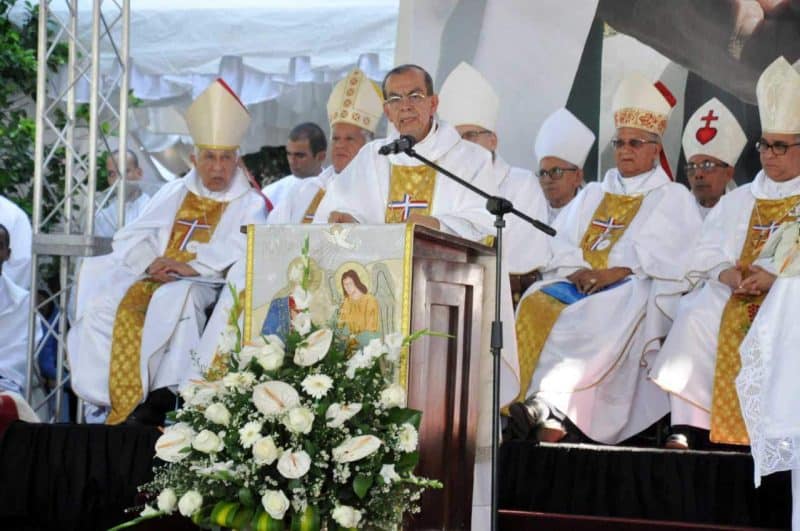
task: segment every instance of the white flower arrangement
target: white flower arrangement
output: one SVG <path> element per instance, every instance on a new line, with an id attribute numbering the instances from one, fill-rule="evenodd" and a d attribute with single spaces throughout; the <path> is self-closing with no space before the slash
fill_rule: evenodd
<path id="1" fill-rule="evenodd" d="M 309 530 L 326 523 L 331 530 L 337 525 L 346 528 L 395 529 L 401 526 L 405 512 L 418 512 L 421 491 L 442 484 L 412 475 L 419 457 L 417 450 L 420 412 L 406 409 L 406 391 L 392 380 L 403 349 L 424 331 L 406 338 L 394 333 L 358 348 L 343 331 L 313 324 L 308 311 L 308 240 L 303 246 L 304 270 L 295 274 L 300 285 L 292 293 L 297 311 L 287 337 L 263 336 L 244 346 L 238 324 L 238 295 L 235 290 L 229 325 L 220 338 L 226 356 L 223 364 L 209 370 L 204 381 L 191 382 L 181 392 L 185 405 L 173 415 L 176 423 L 166 428 L 156 444 L 156 456 L 166 463 L 156 468 L 153 481 L 141 487 L 156 505 L 128 524 L 177 511 L 202 527 L 272 529 L 270 522 L 303 523 Z"/>

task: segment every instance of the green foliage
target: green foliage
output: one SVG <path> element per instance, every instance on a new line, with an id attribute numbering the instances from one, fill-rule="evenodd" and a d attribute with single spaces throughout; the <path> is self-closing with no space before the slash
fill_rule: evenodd
<path id="1" fill-rule="evenodd" d="M 33 107 L 36 94 L 38 15 L 38 7 L 26 2 L 24 15 L 20 24 L 16 24 L 8 18 L 15 1 L 11 0 L 0 0 L 0 193 L 7 195 L 30 214 L 32 206 L 31 187 L 34 166 L 33 161 L 35 130 Z M 48 63 L 50 69 L 55 70 L 67 60 L 67 48 L 63 43 L 55 47 Z M 48 31 L 53 36 L 52 28 Z"/>

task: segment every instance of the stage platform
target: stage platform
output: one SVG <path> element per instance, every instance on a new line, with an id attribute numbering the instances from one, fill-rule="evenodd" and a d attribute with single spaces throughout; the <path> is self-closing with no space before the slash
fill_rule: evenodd
<path id="1" fill-rule="evenodd" d="M 539 445 L 528 442 L 512 442 L 502 445 L 500 455 L 500 479 L 501 529 L 515 531 L 556 529 L 585 530 L 607 529 L 622 530 L 789 528 L 791 498 L 788 472 L 766 477 L 760 489 L 754 489 L 752 461 L 748 454 L 728 452 L 688 452 L 581 445 Z M 56 529 L 85 531 L 105 529 L 132 517 L 123 511 L 137 502 L 136 487 L 150 479 L 154 445 L 160 431 L 152 428 L 73 425 L 35 425 L 18 422 L 11 425 L 0 442 L 0 528 L 11 531 Z M 184 518 L 153 521 L 136 529 L 194 529 Z"/>

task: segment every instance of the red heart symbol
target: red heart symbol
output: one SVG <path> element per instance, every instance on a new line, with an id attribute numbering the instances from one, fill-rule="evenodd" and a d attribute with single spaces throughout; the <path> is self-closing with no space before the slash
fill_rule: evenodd
<path id="1" fill-rule="evenodd" d="M 700 143 L 700 144 L 704 145 L 713 139 L 716 135 L 718 130 L 712 127 L 703 127 L 698 129 L 696 133 L 696 138 Z"/>

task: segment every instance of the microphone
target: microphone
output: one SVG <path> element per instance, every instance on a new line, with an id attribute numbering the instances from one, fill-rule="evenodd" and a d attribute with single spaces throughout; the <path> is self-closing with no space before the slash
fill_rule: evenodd
<path id="1" fill-rule="evenodd" d="M 403 135 L 395 140 L 379 148 L 378 154 L 383 155 L 395 154 L 404 152 L 412 147 L 416 142 L 415 136 L 407 135 Z"/>

